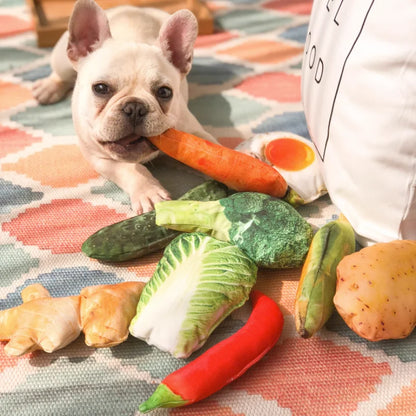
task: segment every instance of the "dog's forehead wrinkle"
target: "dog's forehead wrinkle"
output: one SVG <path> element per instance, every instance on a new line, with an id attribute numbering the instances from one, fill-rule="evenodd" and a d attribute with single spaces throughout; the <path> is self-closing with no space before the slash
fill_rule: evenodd
<path id="1" fill-rule="evenodd" d="M 165 71 L 173 73 L 174 68 L 168 68 L 172 66 L 157 46 L 145 44 L 141 44 L 136 42 L 119 41 L 112 39 L 108 39 L 103 45 L 102 47 L 93 52 L 102 65 L 108 70 L 115 67 L 124 70 L 124 72 L 133 71 L 137 71 L 137 68 L 141 68 L 147 72 L 159 68 Z"/>

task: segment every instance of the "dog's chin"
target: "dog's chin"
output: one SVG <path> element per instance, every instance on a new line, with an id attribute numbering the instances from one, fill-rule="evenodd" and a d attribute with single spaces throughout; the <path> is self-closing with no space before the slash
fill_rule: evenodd
<path id="1" fill-rule="evenodd" d="M 144 163 L 154 158 L 159 154 L 159 150 L 149 141 L 143 136 L 130 135 L 115 141 L 99 141 L 99 143 L 104 149 L 113 159 L 121 161 L 130 162 Z"/>

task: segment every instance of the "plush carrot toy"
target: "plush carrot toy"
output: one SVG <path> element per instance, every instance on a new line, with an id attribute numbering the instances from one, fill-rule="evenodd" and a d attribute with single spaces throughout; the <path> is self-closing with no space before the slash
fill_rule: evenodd
<path id="1" fill-rule="evenodd" d="M 283 316 L 277 304 L 270 298 L 258 291 L 253 290 L 250 295 L 253 306 L 252 312 L 246 324 L 233 335 L 212 347 L 193 361 L 166 377 L 148 400 L 141 404 L 139 408 L 140 412 L 147 412 L 160 407 L 177 407 L 191 404 L 201 400 L 213 394 L 240 376 L 267 353 L 277 342 L 282 331 L 284 321 Z"/>
<path id="2" fill-rule="evenodd" d="M 148 138 L 149 141 L 167 155 L 199 171 L 237 191 L 248 191 L 264 193 L 279 198 L 285 196 L 288 188 L 285 179 L 271 166 L 249 155 L 208 141 L 190 134 L 173 129 L 169 129 L 161 135 Z"/>

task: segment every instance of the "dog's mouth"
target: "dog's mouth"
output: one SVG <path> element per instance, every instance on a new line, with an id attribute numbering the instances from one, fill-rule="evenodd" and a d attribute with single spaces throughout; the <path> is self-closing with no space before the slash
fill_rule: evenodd
<path id="1" fill-rule="evenodd" d="M 144 143 L 148 144 L 150 146 L 155 150 L 157 150 L 157 149 L 146 137 L 142 136 L 137 136 L 133 134 L 120 139 L 116 141 L 107 143 L 108 144 L 115 144 L 115 145 L 123 147 L 127 149 L 138 145 Z"/>
<path id="2" fill-rule="evenodd" d="M 139 136 L 132 134 L 115 141 L 100 141 L 101 146 L 102 146 L 112 153 L 114 153 L 121 157 L 145 157 L 154 152 L 158 150 L 147 138 L 143 136 Z"/>

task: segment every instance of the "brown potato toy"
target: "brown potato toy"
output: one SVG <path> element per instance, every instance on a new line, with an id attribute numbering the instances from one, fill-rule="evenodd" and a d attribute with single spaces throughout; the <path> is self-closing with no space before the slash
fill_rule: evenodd
<path id="1" fill-rule="evenodd" d="M 337 268 L 337 283 L 334 303 L 337 310 L 349 327 L 360 336 L 371 341 L 405 338 L 413 331 L 416 323 L 416 240 L 396 240 L 386 243 L 379 243 L 365 248 L 343 258 Z"/>

